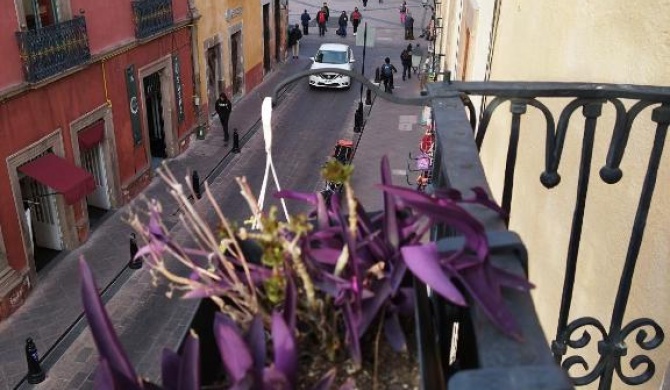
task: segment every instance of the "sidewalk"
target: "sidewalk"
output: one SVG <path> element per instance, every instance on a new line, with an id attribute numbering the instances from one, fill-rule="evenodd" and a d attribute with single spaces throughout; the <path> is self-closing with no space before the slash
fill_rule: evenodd
<path id="1" fill-rule="evenodd" d="M 153 380 L 160 378 L 160 356 L 164 346 L 175 350 L 188 329 L 198 302 L 165 298 L 164 288 L 154 288 L 148 270 L 133 271 L 126 268 L 129 257 L 128 236 L 131 230 L 124 220 L 135 201 L 112 214 L 95 230 L 87 243 L 53 261 L 51 267 L 39 274 L 39 282 L 24 305 L 9 319 L 0 323 L 0 390 L 12 389 L 27 372 L 24 350 L 25 339 L 31 336 L 37 345 L 48 379 L 41 384 L 33 386 L 25 384 L 20 388 L 54 389 L 92 388 L 92 374 L 97 364 L 97 354 L 84 320 L 77 321 L 81 311 L 78 259 L 84 255 L 91 268 L 113 322 L 138 373 Z M 424 131 L 420 123 L 421 107 L 395 105 L 377 97 L 366 111 L 370 111 L 354 161 L 355 169 L 353 184 L 358 197 L 368 210 L 381 209 L 381 193 L 374 187 L 379 181 L 379 163 L 383 155 L 389 155 L 395 184 L 405 185 L 408 153 L 417 154 L 419 140 Z M 220 124 L 214 117 L 205 141 L 194 141 L 184 154 L 167 162 L 176 177 L 182 178 L 197 170 L 202 181 L 215 179 L 216 174 L 208 178 L 210 171 L 220 172 L 217 162 L 230 157 L 230 145 L 224 150 Z M 258 123 L 263 96 L 271 96 L 275 84 L 298 70 L 293 67 L 282 65 L 265 79 L 262 84 L 234 104 L 230 128 L 238 128 L 242 142 L 258 143 L 259 132 L 250 137 Z M 378 47 L 370 51 L 366 60 L 366 75 L 371 74 L 369 64 L 379 64 L 388 55 L 400 70 L 398 54 L 408 41 L 396 40 L 398 33 L 397 10 L 400 0 L 388 0 L 367 21 L 378 24 L 377 34 Z M 157 177 L 144 192 L 147 197 L 158 199 L 166 210 L 177 209 Z M 419 96 L 418 77 L 403 82 L 399 73 L 396 77 L 394 94 L 398 96 Z M 352 132 L 353 115 L 342 122 L 352 140 L 359 136 Z M 338 8 L 352 10 L 360 2 L 349 0 L 338 3 Z M 169 229 L 177 226 L 178 217 L 176 212 L 165 221 Z M 304 0 L 297 5 L 300 10 L 322 4 L 313 0 L 314 6 L 303 6 Z M 178 237 L 187 236 L 182 228 L 174 231 Z M 310 34 L 309 39 L 319 40 L 319 36 Z M 69 330 L 69 336 L 58 339 Z"/>

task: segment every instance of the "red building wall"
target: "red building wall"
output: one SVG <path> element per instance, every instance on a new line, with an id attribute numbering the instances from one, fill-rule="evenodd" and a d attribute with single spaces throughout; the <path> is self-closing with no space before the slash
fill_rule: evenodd
<path id="1" fill-rule="evenodd" d="M 37 141 L 58 128 L 62 129 L 66 159 L 72 161 L 73 157 L 69 133 L 70 122 L 105 103 L 102 79 L 98 67 L 91 66 L 78 73 L 12 99 L 0 105 L 0 156 L 4 162 L 7 157 Z M 2 169 L 0 173 L 0 219 L 10 265 L 20 270 L 25 264 L 21 234 L 14 204 L 14 197 L 10 188 L 7 169 Z"/>
<path id="2" fill-rule="evenodd" d="M 106 103 L 107 99 L 111 102 L 119 176 L 122 186 L 134 187 L 136 193 L 148 184 L 147 177 L 137 177 L 138 172 L 148 169 L 149 161 L 144 144 L 134 145 L 129 113 L 125 74 L 126 67 L 132 63 L 138 69 L 159 59 L 176 55 L 180 59 L 185 115 L 184 121 L 179 125 L 174 108 L 172 123 L 177 126 L 176 137 L 180 139 L 189 135 L 195 125 L 195 116 L 193 104 L 193 82 L 190 29 L 185 26 L 177 31 L 133 48 L 109 59 L 92 63 L 74 74 L 36 89 L 27 91 L 0 103 L 0 157 L 4 162 L 7 157 L 37 141 L 58 128 L 62 130 L 66 160 L 73 161 L 70 133 L 70 123 Z M 20 230 L 7 170 L 3 168 L 0 172 L 0 220 L 10 266 L 18 270 L 26 265 Z M 11 68 L 12 57 L 4 54 L 0 59 L 0 80 L 12 83 L 5 70 Z M 101 29 L 88 24 L 89 34 Z M 86 12 L 87 24 L 93 11 L 90 7 Z M 145 129 L 143 129 L 143 142 L 148 142 Z M 95 39 L 104 44 L 102 36 Z M 135 186 L 133 180 L 142 181 Z M 0 34 L 3 39 L 9 34 Z M 132 32 L 134 40 L 134 25 Z"/>
<path id="3" fill-rule="evenodd" d="M 20 28 L 15 9 L 14 0 L 0 0 L 0 30 L 0 51 L 3 55 L 0 55 L 0 93 L 5 90 L 11 87 L 20 85 L 23 81 L 23 73 L 17 40 L 15 34 Z"/>

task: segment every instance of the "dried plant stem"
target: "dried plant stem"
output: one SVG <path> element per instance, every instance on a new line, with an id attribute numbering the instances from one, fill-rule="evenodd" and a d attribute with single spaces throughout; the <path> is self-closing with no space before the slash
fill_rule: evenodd
<path id="1" fill-rule="evenodd" d="M 374 367 L 373 372 L 373 390 L 377 390 L 379 385 L 378 380 L 379 353 L 379 347 L 382 330 L 385 315 L 386 307 L 381 312 L 379 319 L 379 325 L 375 339 Z"/>
<path id="2" fill-rule="evenodd" d="M 316 303 L 315 298 L 315 290 L 311 278 L 308 273 L 305 265 L 301 257 L 301 252 L 297 244 L 301 236 L 296 236 L 289 244 L 289 253 L 291 253 L 295 272 L 296 272 L 303 283 L 303 287 L 305 288 L 305 292 L 307 299 L 310 308 L 315 308 Z"/>

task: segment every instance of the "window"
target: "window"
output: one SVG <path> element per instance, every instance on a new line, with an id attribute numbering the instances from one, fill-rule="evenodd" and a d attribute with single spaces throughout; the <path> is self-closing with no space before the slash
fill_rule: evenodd
<path id="1" fill-rule="evenodd" d="M 20 13 L 23 18 L 22 29 L 34 30 L 50 26 L 69 19 L 69 4 L 69 0 L 16 0 L 20 5 Z"/>

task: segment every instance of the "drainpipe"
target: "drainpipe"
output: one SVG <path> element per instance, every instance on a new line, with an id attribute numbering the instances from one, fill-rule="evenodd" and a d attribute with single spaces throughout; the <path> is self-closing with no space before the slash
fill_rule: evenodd
<path id="1" fill-rule="evenodd" d="M 191 52 L 192 56 L 194 92 L 193 101 L 195 110 L 197 126 L 196 135 L 197 139 L 204 139 L 207 126 L 207 123 L 201 123 L 201 100 L 200 69 L 198 51 L 198 35 L 197 22 L 201 16 L 193 0 L 188 0 L 188 12 L 191 22 L 189 25 L 191 32 L 191 40 L 192 48 Z"/>

